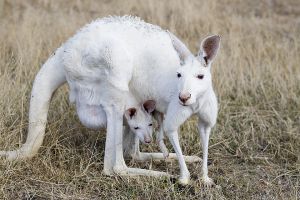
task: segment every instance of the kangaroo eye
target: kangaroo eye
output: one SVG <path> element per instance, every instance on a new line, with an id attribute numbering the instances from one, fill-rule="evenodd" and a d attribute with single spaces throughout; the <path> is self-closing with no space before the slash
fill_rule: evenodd
<path id="1" fill-rule="evenodd" d="M 134 127 L 135 130 L 138 130 L 140 128 L 138 127 Z"/>
<path id="2" fill-rule="evenodd" d="M 203 79 L 204 77 L 204 75 L 200 74 L 201 75 L 197 75 L 198 80 L 199 79 Z"/>
<path id="3" fill-rule="evenodd" d="M 149 126 L 152 126 L 154 124 L 150 123 Z"/>
<path id="4" fill-rule="evenodd" d="M 181 76 L 181 74 L 179 73 L 177 73 L 177 77 L 180 78 Z"/>

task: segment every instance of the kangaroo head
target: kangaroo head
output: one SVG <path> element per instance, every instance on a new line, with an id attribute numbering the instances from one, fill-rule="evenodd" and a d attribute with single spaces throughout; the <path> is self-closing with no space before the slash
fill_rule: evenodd
<path id="1" fill-rule="evenodd" d="M 132 132 L 138 136 L 139 140 L 143 143 L 149 143 L 152 141 L 153 125 L 152 117 L 152 113 L 155 109 L 156 102 L 152 100 L 146 100 L 140 107 L 136 108 L 135 107 L 127 109 L 125 112 L 125 117 L 130 128 Z"/>
<path id="2" fill-rule="evenodd" d="M 206 38 L 201 42 L 200 49 L 197 55 L 195 57 L 188 49 L 176 36 L 169 32 L 170 37 L 172 41 L 173 46 L 177 53 L 180 59 L 181 67 L 177 70 L 177 74 L 173 74 L 178 77 L 178 93 L 179 103 L 185 106 L 195 103 L 197 99 L 203 95 L 207 90 L 212 88 L 211 69 L 211 65 L 213 60 L 217 54 L 220 44 L 220 36 L 216 35 L 210 36 Z"/>

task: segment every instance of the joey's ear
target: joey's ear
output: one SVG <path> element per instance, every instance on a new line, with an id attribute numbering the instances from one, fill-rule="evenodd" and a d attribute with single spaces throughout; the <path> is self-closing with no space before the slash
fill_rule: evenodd
<path id="1" fill-rule="evenodd" d="M 218 51 L 220 46 L 220 39 L 221 39 L 219 35 L 214 35 L 212 36 L 206 37 L 201 43 L 200 50 L 197 57 L 200 61 L 205 63 L 206 65 L 210 64 L 217 54 Z"/>
<path id="2" fill-rule="evenodd" d="M 177 53 L 180 59 L 181 66 L 182 65 L 187 62 L 187 60 L 191 58 L 191 56 L 193 56 L 188 48 L 173 34 L 171 32 L 167 31 L 171 39 L 173 46 Z"/>
<path id="3" fill-rule="evenodd" d="M 126 110 L 125 113 L 125 117 L 128 119 L 132 119 L 134 115 L 135 117 L 137 110 L 136 108 L 130 108 Z"/>
<path id="4" fill-rule="evenodd" d="M 146 112 L 150 114 L 151 113 L 155 110 L 156 104 L 157 103 L 153 100 L 148 100 L 143 103 L 143 107 Z"/>

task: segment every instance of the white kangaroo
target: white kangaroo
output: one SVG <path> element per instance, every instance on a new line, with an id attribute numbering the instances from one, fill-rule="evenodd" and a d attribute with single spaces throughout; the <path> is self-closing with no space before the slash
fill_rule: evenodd
<path id="1" fill-rule="evenodd" d="M 165 114 L 163 128 L 172 144 L 178 158 L 180 166 L 180 183 L 185 184 L 189 183 L 190 176 L 179 144 L 178 131 L 179 126 L 194 113 L 198 115 L 199 119 L 198 127 L 202 142 L 203 155 L 202 178 L 205 184 L 209 185 L 214 182 L 208 177 L 207 161 L 209 134 L 216 121 L 218 108 L 217 101 L 212 85 L 212 80 L 210 71 L 212 62 L 216 55 L 220 44 L 220 37 L 216 35 L 205 38 L 201 43 L 198 55 L 194 56 L 182 42 L 172 34 L 157 26 L 146 23 L 138 18 L 127 16 L 122 17 L 109 17 L 97 20 L 84 27 L 57 50 L 55 54 L 44 65 L 38 74 L 33 85 L 29 115 L 29 129 L 26 143 L 18 150 L 14 151 L 2 152 L 2 154 L 14 159 L 22 157 L 33 157 L 43 140 L 49 103 L 52 93 L 67 80 L 71 91 L 71 99 L 78 98 L 90 105 L 101 105 L 107 118 L 107 135 L 105 147 L 104 166 L 104 173 L 109 174 L 116 173 L 122 175 L 132 174 L 157 175 L 169 175 L 165 173 L 141 169 L 128 168 L 124 161 L 122 145 L 123 139 L 123 115 L 126 103 L 126 94 L 130 90 L 140 103 L 148 99 L 156 100 L 156 110 Z"/>
<path id="2" fill-rule="evenodd" d="M 152 153 L 140 152 L 139 146 L 140 142 L 148 144 L 152 141 L 153 126 L 152 115 L 155 109 L 156 102 L 152 100 L 148 100 L 141 105 L 142 106 L 137 106 L 137 102 L 135 98 L 129 92 L 127 103 L 127 105 L 134 106 L 127 109 L 124 114 L 125 120 L 125 133 L 123 136 L 123 143 L 124 157 L 131 158 L 137 161 L 158 160 L 164 160 L 166 159 L 170 161 L 177 160 L 176 154 L 172 153 L 167 155 L 160 153 Z M 80 119 L 83 124 L 87 127 L 95 129 L 106 127 L 106 118 L 105 113 L 101 106 L 97 105 L 92 106 L 81 103 L 80 107 L 76 102 L 77 106 L 77 111 Z M 184 156 L 185 162 L 196 162 L 201 160 L 198 156 Z M 145 175 L 154 176 L 166 175 L 167 174 L 155 173 L 150 173 Z M 158 121 L 158 125 L 162 128 L 162 121 Z M 163 141 L 159 142 L 163 144 Z"/>

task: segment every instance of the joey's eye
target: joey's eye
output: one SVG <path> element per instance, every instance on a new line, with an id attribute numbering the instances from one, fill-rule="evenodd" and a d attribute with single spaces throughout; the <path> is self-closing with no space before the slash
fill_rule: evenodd
<path id="1" fill-rule="evenodd" d="M 179 73 L 177 73 L 177 77 L 180 78 L 181 76 L 181 74 Z"/>
<path id="2" fill-rule="evenodd" d="M 152 126 L 154 124 L 150 123 L 149 126 Z"/>
<path id="3" fill-rule="evenodd" d="M 134 127 L 135 130 L 138 130 L 140 128 L 138 127 Z"/>
<path id="4" fill-rule="evenodd" d="M 200 74 L 201 75 L 197 75 L 198 80 L 199 79 L 203 79 L 204 77 L 204 75 Z"/>

